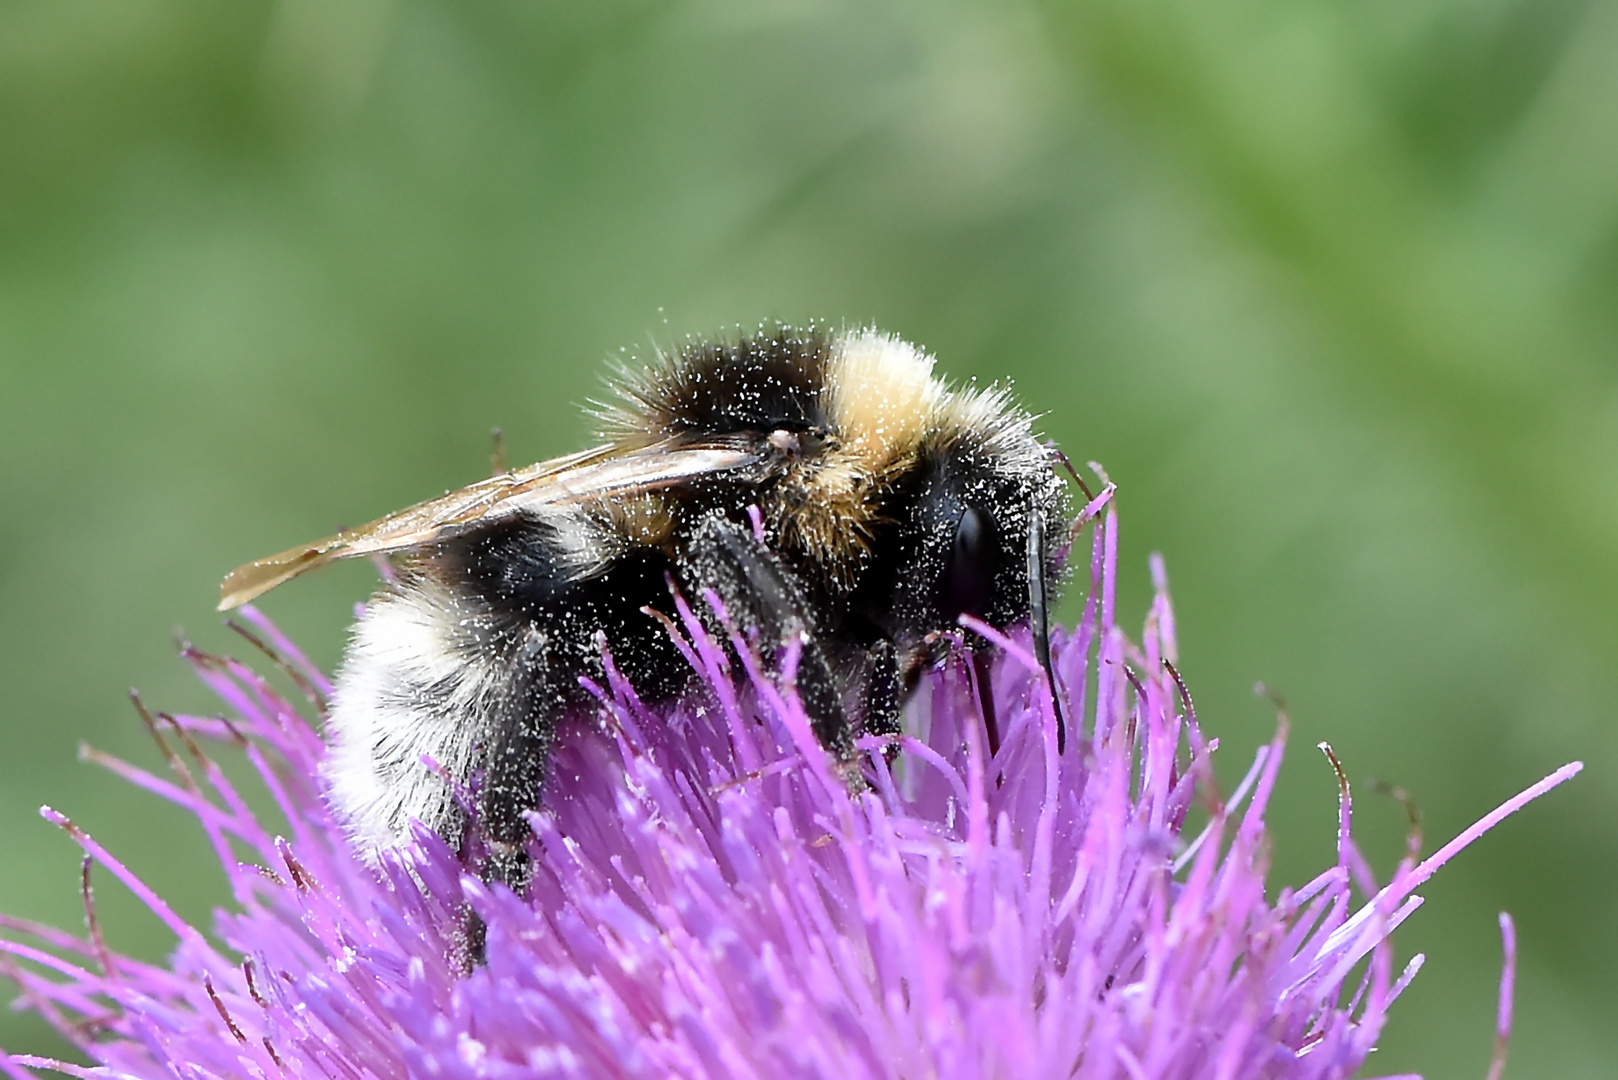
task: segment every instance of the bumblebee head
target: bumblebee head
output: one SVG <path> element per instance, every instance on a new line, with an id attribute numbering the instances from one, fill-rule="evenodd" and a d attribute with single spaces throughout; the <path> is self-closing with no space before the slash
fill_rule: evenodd
<path id="1" fill-rule="evenodd" d="M 992 411 L 997 423 L 942 427 L 920 453 L 913 473 L 887 508 L 895 523 L 881 559 L 887 566 L 883 621 L 896 638 L 955 628 L 961 615 L 970 615 L 998 628 L 1043 615 L 1044 596 L 1057 575 L 1053 552 L 1044 539 L 1060 533 L 1067 508 L 1065 490 L 1044 447 L 1029 433 L 1027 417 L 1002 408 Z M 974 410 L 980 422 L 989 410 Z"/>

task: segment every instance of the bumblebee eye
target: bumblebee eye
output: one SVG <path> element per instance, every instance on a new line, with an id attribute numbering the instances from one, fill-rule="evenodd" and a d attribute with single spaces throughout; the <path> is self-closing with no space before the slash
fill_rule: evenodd
<path id="1" fill-rule="evenodd" d="M 992 605 L 997 548 L 994 523 L 987 515 L 974 508 L 967 508 L 957 524 L 941 584 L 940 606 L 945 617 L 952 621 L 962 613 L 983 617 Z"/>

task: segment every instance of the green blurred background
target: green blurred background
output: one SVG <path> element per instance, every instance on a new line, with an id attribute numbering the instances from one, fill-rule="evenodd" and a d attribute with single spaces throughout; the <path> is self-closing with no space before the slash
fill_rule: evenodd
<path id="1" fill-rule="evenodd" d="M 1394 1013 L 1375 1071 L 1481 1078 L 1491 1050 L 1500 908 L 1517 915 L 1522 951 L 1513 1077 L 1612 1077 L 1618 1069 L 1618 781 L 1618 6 L 1574 0 L 1117 0 L 1085 3 L 517 0 L 2 0 L 0 31 L 0 910 L 78 925 L 75 848 L 34 814 L 46 800 L 81 821 L 199 922 L 226 893 L 200 834 L 185 817 L 74 759 L 80 739 L 157 767 L 123 694 L 134 683 L 160 708 L 212 709 L 172 650 L 177 625 L 208 648 L 241 650 L 211 611 L 219 576 L 234 564 L 391 510 L 486 473 L 491 425 L 503 426 L 517 463 L 580 447 L 605 357 L 765 318 L 872 322 L 926 345 L 951 375 L 1009 378 L 1074 458 L 1102 460 L 1121 487 L 1126 612 L 1144 612 L 1147 553 L 1164 551 L 1175 586 L 1186 671 L 1230 782 L 1275 723 L 1250 686 L 1261 678 L 1289 699 L 1296 726 L 1273 817 L 1276 881 L 1298 884 L 1330 861 L 1336 785 L 1313 743 L 1330 738 L 1357 781 L 1372 775 L 1407 787 L 1424 809 L 1429 849 L 1567 759 L 1585 759 L 1587 773 L 1483 840 L 1438 877 L 1397 945 L 1430 961 Z M 300 580 L 262 605 L 324 663 L 336 660 L 349 612 L 374 578 L 362 564 Z M 1403 811 L 1361 786 L 1356 825 L 1384 876 L 1402 845 Z M 155 922 L 109 885 L 100 900 L 114 943 L 155 958 L 170 944 Z M 55 1046 L 37 1020 L 0 1020 L 0 1044 L 21 1051 Z"/>

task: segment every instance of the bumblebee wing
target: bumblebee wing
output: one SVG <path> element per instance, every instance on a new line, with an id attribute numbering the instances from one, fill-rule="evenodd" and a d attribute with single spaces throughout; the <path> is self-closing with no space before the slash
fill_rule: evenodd
<path id="1" fill-rule="evenodd" d="M 549 505 L 674 488 L 716 474 L 745 468 L 761 461 L 758 451 L 749 445 L 719 443 L 673 447 L 658 444 L 625 453 L 612 443 L 495 476 L 338 534 L 242 565 L 229 573 L 221 584 L 219 610 L 228 610 L 250 601 L 303 572 L 334 560 L 414 549 L 457 536 L 489 523 Z"/>

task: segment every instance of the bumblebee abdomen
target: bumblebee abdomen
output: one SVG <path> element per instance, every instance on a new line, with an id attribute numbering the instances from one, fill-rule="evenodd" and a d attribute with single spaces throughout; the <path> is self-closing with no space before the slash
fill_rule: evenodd
<path id="1" fill-rule="evenodd" d="M 470 612 L 443 582 L 426 576 L 408 576 L 375 596 L 354 626 L 348 650 L 338 672 L 327 730 L 328 754 L 323 767 L 332 804 L 358 850 L 368 857 L 409 842 L 409 822 L 414 818 L 453 842 L 460 837 L 460 814 L 447 784 L 422 761 L 429 757 L 451 776 L 468 778 L 501 713 L 508 674 L 490 628 L 469 621 Z"/>

